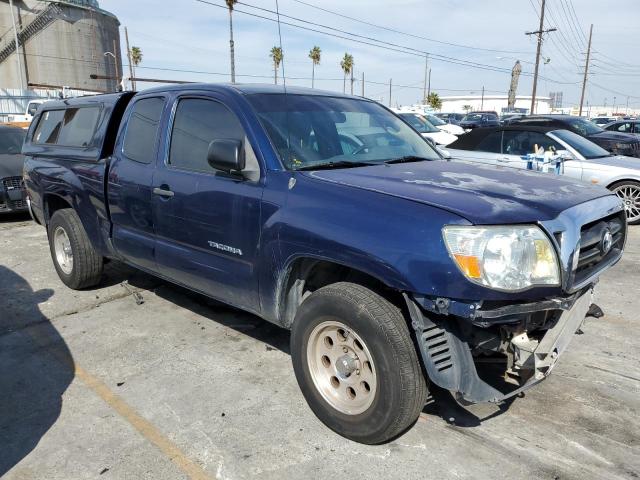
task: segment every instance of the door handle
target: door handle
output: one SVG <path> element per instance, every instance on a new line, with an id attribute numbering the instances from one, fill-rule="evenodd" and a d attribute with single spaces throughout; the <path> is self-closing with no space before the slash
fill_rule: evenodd
<path id="1" fill-rule="evenodd" d="M 159 188 L 158 189 L 157 187 L 153 189 L 153 194 L 161 196 L 166 198 L 170 198 L 174 196 L 175 195 L 173 191 L 167 189 Z"/>

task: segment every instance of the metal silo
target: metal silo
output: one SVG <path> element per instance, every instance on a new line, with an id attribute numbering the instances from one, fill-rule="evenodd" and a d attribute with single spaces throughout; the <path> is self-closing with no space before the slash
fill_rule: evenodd
<path id="1" fill-rule="evenodd" d="M 66 87 L 78 90 L 98 92 L 114 91 L 118 83 L 115 79 L 117 70 L 120 77 L 122 73 L 119 31 L 119 20 L 112 14 L 99 8 L 98 0 L 75 0 L 53 1 L 27 0 L 0 0 L 0 88 L 44 88 L 59 89 Z M 19 53 L 17 58 L 15 42 L 16 32 L 18 37 Z M 91 79 L 91 75 L 102 77 L 113 77 L 106 80 Z"/>

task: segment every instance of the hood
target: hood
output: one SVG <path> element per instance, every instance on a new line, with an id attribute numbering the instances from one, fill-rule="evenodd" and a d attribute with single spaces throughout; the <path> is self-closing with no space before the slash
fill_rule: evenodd
<path id="1" fill-rule="evenodd" d="M 434 141 L 439 145 L 447 145 L 451 143 L 456 140 L 457 140 L 457 136 L 445 131 L 434 132 L 424 133 L 420 134 L 424 137 L 430 138 Z"/>
<path id="2" fill-rule="evenodd" d="M 592 165 L 599 165 L 609 167 L 625 168 L 630 169 L 637 170 L 636 173 L 640 175 L 640 158 L 618 155 L 611 155 L 613 156 L 599 158 L 588 160 Z"/>
<path id="3" fill-rule="evenodd" d="M 454 213 L 476 224 L 529 223 L 553 219 L 564 210 L 578 204 L 597 198 L 612 195 L 607 189 L 548 174 L 544 174 L 503 167 L 486 166 L 475 163 L 459 161 L 452 162 L 444 160 L 317 171 L 304 173 L 316 179 L 381 193 L 437 207 Z"/>
<path id="4" fill-rule="evenodd" d="M 19 154 L 0 154 L 0 178 L 18 176 L 22 177 L 23 173 L 23 169 L 24 159 L 23 155 Z"/>
<path id="5" fill-rule="evenodd" d="M 628 143 L 636 143 L 640 140 L 634 135 L 620 132 L 614 132 L 605 130 L 605 131 L 590 135 L 587 138 L 594 141 L 601 141 L 613 143 L 613 142 Z"/>

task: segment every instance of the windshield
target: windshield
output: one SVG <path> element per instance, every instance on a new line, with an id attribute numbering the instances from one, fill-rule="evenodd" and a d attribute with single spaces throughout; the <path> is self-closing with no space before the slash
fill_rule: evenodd
<path id="1" fill-rule="evenodd" d="M 426 119 L 433 125 L 437 127 L 437 126 L 441 126 L 446 125 L 446 122 L 445 122 L 439 118 L 434 115 L 427 114 L 426 116 L 425 114 Z"/>
<path id="2" fill-rule="evenodd" d="M 420 133 L 436 133 L 440 131 L 424 118 L 424 116 L 417 114 L 400 114 L 399 116 L 409 123 L 410 125 Z"/>
<path id="3" fill-rule="evenodd" d="M 17 154 L 21 152 L 22 147 L 26 132 L 22 131 L 18 129 L 12 129 L 10 130 L 0 130 L 0 154 Z"/>
<path id="4" fill-rule="evenodd" d="M 467 114 L 462 120 L 463 122 L 476 121 L 481 121 L 483 117 L 483 114 Z"/>
<path id="5" fill-rule="evenodd" d="M 405 157 L 416 157 L 432 160 L 441 158 L 425 139 L 395 115 L 375 102 L 346 98 L 313 95 L 253 94 L 246 97 L 255 110 L 261 122 L 277 151 L 283 164 L 289 169 L 311 169 L 316 166 L 327 166 L 346 167 L 380 163 Z"/>
<path id="6" fill-rule="evenodd" d="M 568 123 L 571 130 L 581 135 L 586 136 L 596 134 L 604 131 L 603 129 L 596 125 L 592 122 L 578 117 L 572 118 L 567 118 L 566 122 Z"/>
<path id="7" fill-rule="evenodd" d="M 549 132 L 572 147 L 586 159 L 593 159 L 607 157 L 611 155 L 611 153 L 582 136 L 567 130 L 557 130 Z"/>

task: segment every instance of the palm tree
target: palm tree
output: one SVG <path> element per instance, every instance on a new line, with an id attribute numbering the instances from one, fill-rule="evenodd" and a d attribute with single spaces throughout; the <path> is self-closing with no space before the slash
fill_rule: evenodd
<path id="1" fill-rule="evenodd" d="M 343 58 L 340 63 L 340 65 L 344 73 L 343 84 L 343 93 L 346 93 L 346 80 L 348 73 L 352 73 L 354 62 L 353 56 L 347 53 L 345 53 Z"/>
<path id="2" fill-rule="evenodd" d="M 130 50 L 130 56 L 132 65 L 133 77 L 136 77 L 135 71 L 135 67 L 136 67 L 142 62 L 143 56 L 142 50 L 136 46 L 132 46 Z M 135 89 L 135 83 L 132 84 L 134 91 Z"/>
<path id="3" fill-rule="evenodd" d="M 279 83 L 278 82 L 278 69 L 283 59 L 283 52 L 281 47 L 274 46 L 271 50 L 269 55 L 273 62 L 274 68 L 274 76 L 275 84 Z"/>
<path id="4" fill-rule="evenodd" d="M 309 58 L 312 59 L 312 88 L 314 88 L 314 84 L 315 68 L 316 65 L 319 65 L 321 58 L 321 51 L 320 47 L 316 46 L 315 46 L 310 50 L 309 54 Z"/>
<path id="5" fill-rule="evenodd" d="M 235 84 L 235 62 L 233 32 L 233 27 L 232 14 L 234 6 L 238 0 L 225 0 L 227 6 L 229 11 L 230 29 L 230 51 L 231 73 L 231 82 Z"/>
<path id="6" fill-rule="evenodd" d="M 426 103 L 432 108 L 435 110 L 438 110 L 442 108 L 442 101 L 439 96 L 436 92 L 432 92 L 430 93 L 429 93 L 426 99 Z"/>

